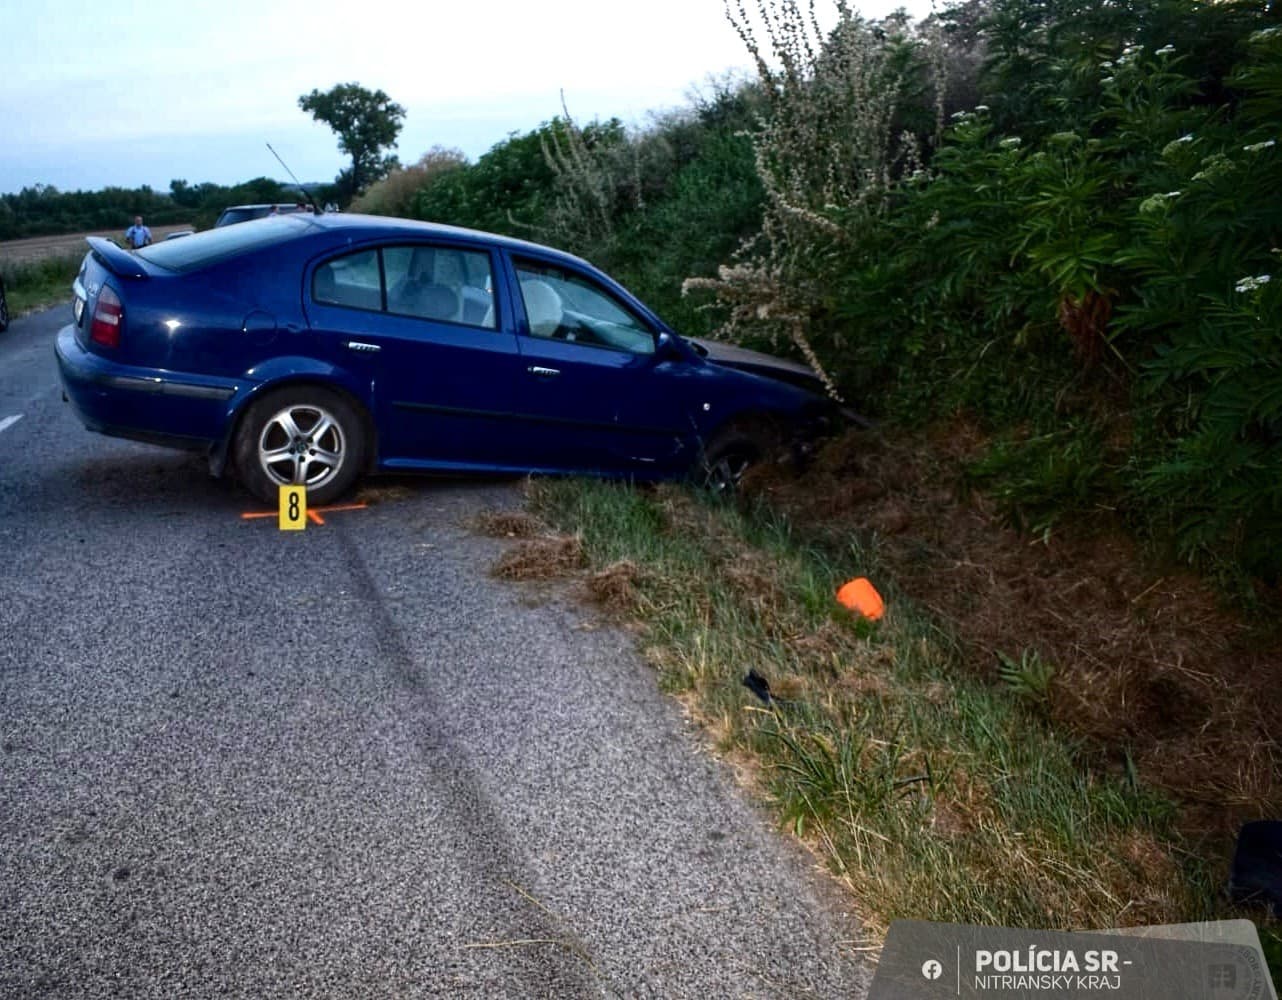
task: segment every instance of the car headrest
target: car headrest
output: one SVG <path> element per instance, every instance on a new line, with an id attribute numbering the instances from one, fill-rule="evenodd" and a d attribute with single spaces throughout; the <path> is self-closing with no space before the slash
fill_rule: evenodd
<path id="1" fill-rule="evenodd" d="M 551 338 L 561 323 L 563 310 L 561 298 L 555 290 L 545 282 L 533 279 L 521 281 L 521 289 L 531 333 L 535 337 Z"/>
<path id="2" fill-rule="evenodd" d="M 324 266 L 316 271 L 313 289 L 313 297 L 318 301 L 335 302 L 337 297 L 336 278 L 330 266 Z"/>
<path id="3" fill-rule="evenodd" d="M 421 287 L 414 297 L 414 314 L 434 319 L 454 320 L 458 318 L 460 302 L 457 292 L 445 286 L 432 284 Z"/>

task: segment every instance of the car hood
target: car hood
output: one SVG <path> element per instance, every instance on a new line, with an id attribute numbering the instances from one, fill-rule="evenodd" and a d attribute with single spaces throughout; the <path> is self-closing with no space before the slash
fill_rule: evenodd
<path id="1" fill-rule="evenodd" d="M 814 370 L 803 364 L 723 342 L 707 340 L 700 338 L 685 338 L 703 357 L 716 364 L 772 378 L 822 394 L 823 385 Z"/>

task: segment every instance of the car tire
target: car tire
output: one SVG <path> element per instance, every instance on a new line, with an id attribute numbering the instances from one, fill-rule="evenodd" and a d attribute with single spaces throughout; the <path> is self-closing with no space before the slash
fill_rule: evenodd
<path id="1" fill-rule="evenodd" d="M 10 320 L 10 316 L 9 311 L 3 278 L 0 276 L 0 332 L 4 332 L 8 327 Z"/>
<path id="2" fill-rule="evenodd" d="M 713 436 L 705 448 L 695 472 L 695 481 L 698 486 L 720 496 L 734 496 L 746 472 L 770 455 L 776 442 L 776 435 L 764 426 L 755 428 L 737 426 L 726 429 Z"/>
<path id="3" fill-rule="evenodd" d="M 324 504 L 339 498 L 353 486 L 366 465 L 369 444 L 364 422 L 356 406 L 343 394 L 318 386 L 292 386 L 270 392 L 250 406 L 240 424 L 234 444 L 235 467 L 244 486 L 259 499 L 270 504 L 277 504 L 281 485 L 306 485 L 309 504 Z"/>

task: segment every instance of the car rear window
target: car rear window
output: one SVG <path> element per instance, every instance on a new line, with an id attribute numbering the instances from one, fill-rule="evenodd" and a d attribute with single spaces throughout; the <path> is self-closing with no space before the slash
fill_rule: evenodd
<path id="1" fill-rule="evenodd" d="M 152 244 L 136 252 L 149 262 L 169 270 L 181 272 L 196 270 L 213 262 L 302 235 L 310 225 L 305 217 L 296 215 L 267 217 L 236 225 L 213 229 L 197 233 L 183 239 Z"/>

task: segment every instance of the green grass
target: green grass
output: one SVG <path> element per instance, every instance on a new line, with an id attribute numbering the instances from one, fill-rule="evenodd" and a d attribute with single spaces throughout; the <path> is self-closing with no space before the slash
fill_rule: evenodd
<path id="1" fill-rule="evenodd" d="M 679 695 L 704 722 L 720 750 L 744 761 L 785 825 L 810 843 L 852 889 L 874 927 L 902 918 L 1027 927 L 1096 928 L 1211 918 L 1215 906 L 1205 873 L 1178 858 L 1173 806 L 1126 775 L 1092 773 L 1078 762 L 1075 744 L 1048 724 L 1037 693 L 1049 678 L 1045 664 L 1012 659 L 1007 682 L 989 686 L 963 669 L 954 639 L 884 579 L 875 554 L 852 539 L 842 551 L 821 550 L 795 537 L 786 522 L 763 512 L 744 514 L 670 488 L 644 490 L 593 482 L 536 482 L 530 504 L 542 518 L 581 537 L 592 570 L 628 564 L 630 614 L 641 622 L 643 648 L 666 689 Z M 876 624 L 856 618 L 835 603 L 834 592 L 845 579 L 869 575 L 888 598 L 888 615 Z M 777 699 L 767 707 L 741 683 L 751 668 L 766 676 Z"/>
<path id="2" fill-rule="evenodd" d="M 3 275 L 10 314 L 14 317 L 70 299 L 72 285 L 84 256 L 80 251 L 73 255 L 54 257 L 37 262 L 18 264 L 0 263 L 0 275 Z"/>

